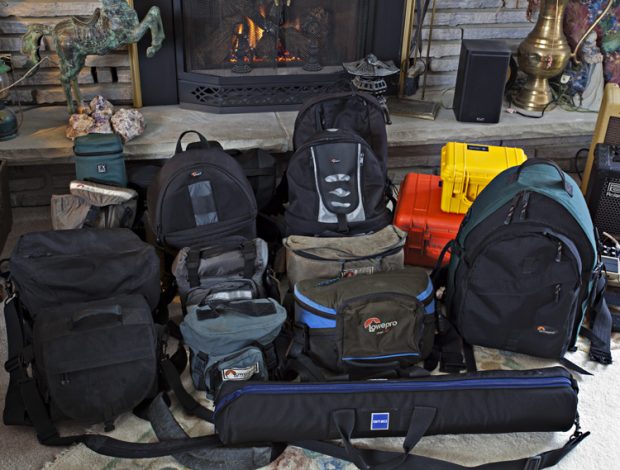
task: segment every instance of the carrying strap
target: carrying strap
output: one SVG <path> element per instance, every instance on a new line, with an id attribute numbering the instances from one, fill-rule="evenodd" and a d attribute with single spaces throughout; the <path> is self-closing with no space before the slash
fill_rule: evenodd
<path id="1" fill-rule="evenodd" d="M 607 279 L 600 269 L 597 268 L 594 281 L 595 285 L 592 294 L 590 311 L 590 330 L 582 326 L 580 333 L 591 341 L 591 346 L 589 356 L 591 360 L 607 365 L 612 363 L 612 359 L 610 346 L 612 327 L 612 316 L 604 296 L 606 287 Z"/>
<path id="2" fill-rule="evenodd" d="M 345 214 L 338 213 L 337 215 L 336 213 L 337 219 L 337 232 L 341 234 L 345 234 L 349 232 L 349 228 L 348 224 L 347 215 Z"/>
<path id="3" fill-rule="evenodd" d="M 225 244 L 201 249 L 189 249 L 187 253 L 186 262 L 186 268 L 188 272 L 188 281 L 191 288 L 199 287 L 201 283 L 199 273 L 200 261 L 203 257 L 208 258 L 218 256 L 230 251 L 239 250 L 244 261 L 243 276 L 248 279 L 254 276 L 256 259 L 257 257 L 255 244 L 252 242 L 244 242 L 240 244 L 236 243 Z"/>
<path id="4" fill-rule="evenodd" d="M 193 130 L 189 130 L 184 132 L 179 136 L 175 150 L 175 154 L 179 154 L 183 152 L 182 145 L 182 140 L 184 136 L 191 133 L 195 134 L 199 137 L 200 141 L 200 148 L 206 148 L 204 149 L 212 148 L 211 144 L 200 132 Z M 221 148 L 218 143 L 215 148 Z M 196 146 L 192 147 L 196 149 Z"/>
<path id="5" fill-rule="evenodd" d="M 227 447 L 222 445 L 217 447 L 199 449 L 189 452 L 174 454 L 173 457 L 184 466 L 196 470 L 228 469 L 233 470 L 251 470 L 265 466 L 275 460 L 274 451 L 275 446 L 270 445 L 250 447 Z M 189 437 L 174 417 L 163 394 L 159 394 L 152 402 L 146 415 L 154 430 L 157 437 L 160 441 L 165 441 L 177 439 L 185 439 Z"/>
<path id="6" fill-rule="evenodd" d="M 343 442 L 343 448 L 330 442 L 318 441 L 307 441 L 293 442 L 292 444 L 309 450 L 354 463 L 359 468 L 363 470 L 466 470 L 470 469 L 483 470 L 537 470 L 555 465 L 588 436 L 590 432 L 582 433 L 577 424 L 575 432 L 563 447 L 542 453 L 531 457 L 508 461 L 493 462 L 473 467 L 466 466 L 438 459 L 411 454 L 410 452 L 425 434 L 434 420 L 436 408 L 419 406 L 414 408 L 406 438 L 403 443 L 403 453 L 365 449 L 359 449 L 354 447 L 351 442 L 352 432 L 355 426 L 355 410 L 338 410 L 332 414 L 332 418 Z"/>

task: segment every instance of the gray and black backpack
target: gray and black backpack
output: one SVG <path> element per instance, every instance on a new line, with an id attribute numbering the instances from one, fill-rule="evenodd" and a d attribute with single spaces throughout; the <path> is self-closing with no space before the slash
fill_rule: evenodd
<path id="1" fill-rule="evenodd" d="M 287 174 L 289 204 L 286 211 L 288 235 L 327 236 L 357 235 L 377 231 L 390 224 L 392 216 L 386 206 L 390 185 L 387 175 L 387 141 L 384 113 L 376 98 L 356 91 L 325 96 L 308 102 L 300 112 L 295 123 L 294 140 L 295 151 L 289 163 Z"/>

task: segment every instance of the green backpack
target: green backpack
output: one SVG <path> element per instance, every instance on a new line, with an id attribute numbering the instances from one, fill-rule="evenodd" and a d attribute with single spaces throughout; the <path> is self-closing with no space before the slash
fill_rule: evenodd
<path id="1" fill-rule="evenodd" d="M 610 345 L 611 316 L 603 297 L 606 281 L 601 269 L 597 238 L 585 200 L 577 184 L 554 163 L 546 160 L 530 159 L 520 166 L 507 169 L 490 182 L 474 202 L 463 221 L 455 241 L 443 250 L 451 249 L 452 253 L 445 280 L 447 315 L 466 345 L 477 345 L 561 360 L 567 351 L 572 350 L 580 333 L 591 340 L 590 359 L 605 364 L 611 363 Z M 585 314 L 589 314 L 589 330 L 584 325 Z"/>

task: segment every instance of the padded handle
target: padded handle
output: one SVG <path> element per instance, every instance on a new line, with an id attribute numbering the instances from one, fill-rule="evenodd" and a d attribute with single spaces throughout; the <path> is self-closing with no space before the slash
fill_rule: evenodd
<path id="1" fill-rule="evenodd" d="M 202 320 L 218 318 L 221 315 L 232 313 L 237 313 L 253 317 L 260 317 L 273 314 L 276 312 L 275 308 L 271 302 L 267 303 L 263 302 L 258 303 L 252 300 L 243 300 L 211 305 L 209 305 L 207 309 L 202 309 L 199 307 L 197 311 L 197 320 Z"/>
<path id="2" fill-rule="evenodd" d="M 564 171 L 554 162 L 549 160 L 541 159 L 534 159 L 527 159 L 522 165 L 520 165 L 516 172 L 515 181 L 518 181 L 524 168 L 529 167 L 536 165 L 547 165 L 552 167 L 556 169 L 560 177 L 563 188 L 571 198 L 573 195 L 573 188 L 567 180 Z"/>
<path id="3" fill-rule="evenodd" d="M 359 450 L 354 447 L 351 441 L 353 431 L 355 427 L 356 417 L 356 410 L 352 409 L 335 410 L 332 414 L 332 418 L 341 437 L 346 452 L 351 461 L 361 469 L 368 470 L 374 469 L 381 470 L 388 470 L 397 468 L 404 464 L 410 452 L 428 430 L 434 420 L 436 413 L 436 408 L 419 406 L 421 407 L 415 407 L 411 416 L 408 431 L 403 443 L 403 453 L 379 465 L 372 465 L 368 464 Z"/>
<path id="4" fill-rule="evenodd" d="M 87 320 L 92 318 L 105 319 L 107 324 L 115 322 L 122 323 L 122 310 L 120 305 L 117 304 L 103 307 L 86 308 L 75 312 L 72 316 L 72 329 L 76 328 L 83 324 Z"/>
<path id="5" fill-rule="evenodd" d="M 361 361 L 349 360 L 344 361 L 349 365 L 359 368 L 382 368 L 380 369 L 389 368 L 398 368 L 400 364 L 396 361 L 376 363 L 368 363 Z"/>
<path id="6" fill-rule="evenodd" d="M 205 148 L 209 148 L 212 146 L 211 145 L 208 141 L 200 132 L 193 130 L 189 130 L 184 132 L 180 135 L 180 136 L 177 142 L 175 153 L 177 153 L 177 154 L 182 152 L 182 140 L 185 135 L 192 133 L 196 134 L 199 137 L 201 145 Z"/>

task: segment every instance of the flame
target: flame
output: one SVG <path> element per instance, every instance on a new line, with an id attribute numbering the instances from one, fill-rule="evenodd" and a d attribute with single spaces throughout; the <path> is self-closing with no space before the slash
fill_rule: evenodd
<path id="1" fill-rule="evenodd" d="M 247 17 L 245 17 L 246 24 L 248 25 L 248 39 L 251 49 L 255 50 L 259 42 L 262 38 L 264 33 L 264 29 L 260 28 L 254 21 Z"/>
<path id="2" fill-rule="evenodd" d="M 239 39 L 243 34 L 247 32 L 247 40 L 250 48 L 254 53 L 265 33 L 265 29 L 262 28 L 250 18 L 245 16 L 242 22 L 237 24 L 235 28 L 231 43 L 233 53 L 229 59 L 229 62 L 234 63 L 238 62 L 238 59 L 234 57 L 234 53 L 239 49 Z M 301 62 L 302 59 L 293 55 L 279 44 L 276 60 L 278 63 L 291 62 Z M 289 28 L 301 31 L 301 20 L 298 16 L 294 21 L 288 21 L 280 26 L 282 28 Z M 252 58 L 248 57 L 243 57 L 242 61 L 247 63 L 252 62 L 257 63 L 266 62 L 265 58 L 252 54 Z M 266 4 L 259 5 L 259 13 L 262 18 L 267 19 L 267 9 Z"/>

